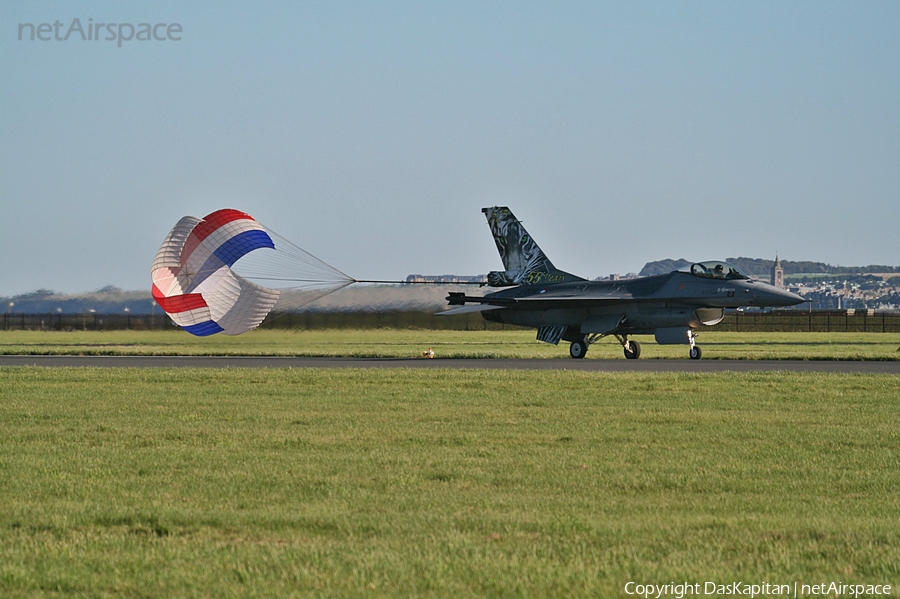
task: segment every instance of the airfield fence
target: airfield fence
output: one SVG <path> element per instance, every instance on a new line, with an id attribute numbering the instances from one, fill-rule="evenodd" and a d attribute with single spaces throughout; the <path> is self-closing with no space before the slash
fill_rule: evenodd
<path id="1" fill-rule="evenodd" d="M 261 329 L 292 329 L 307 330 L 330 329 L 371 329 L 386 328 L 440 330 L 510 330 L 518 327 L 485 321 L 479 314 L 469 314 L 435 317 L 432 311 L 332 311 L 311 311 L 292 313 L 271 313 L 261 325 Z M 165 313 L 147 314 L 86 312 L 82 313 L 9 313 L 3 314 L 1 330 L 62 331 L 147 330 L 171 330 L 177 328 Z"/>
<path id="2" fill-rule="evenodd" d="M 429 311 L 363 312 L 342 311 L 338 312 L 311 311 L 294 313 L 272 313 L 260 327 L 264 329 L 288 329 L 309 330 L 332 329 L 380 329 L 467 330 L 513 330 L 521 327 L 485 321 L 478 313 L 438 316 Z M 767 312 L 730 312 L 712 330 L 734 332 L 845 332 L 900 333 L 900 312 L 846 311 L 807 311 L 787 310 Z M 147 330 L 170 330 L 176 328 L 165 314 L 107 314 L 95 313 L 73 314 L 42 314 L 8 313 L 3 315 L 2 330 L 60 331 Z"/>
<path id="3" fill-rule="evenodd" d="M 900 332 L 900 313 L 892 312 L 876 312 L 868 310 L 815 310 L 811 311 L 786 310 L 767 312 L 734 312 L 726 314 L 722 322 L 715 326 L 715 330 L 741 332 L 852 332 L 893 333 Z"/>
<path id="4" fill-rule="evenodd" d="M 43 314 L 25 313 L 8 313 L 3 315 L 2 330 L 61 331 L 144 330 L 166 330 L 174 328 L 170 318 L 163 313 L 149 314 L 118 314 L 87 312 L 83 314 L 65 313 L 47 313 Z"/>

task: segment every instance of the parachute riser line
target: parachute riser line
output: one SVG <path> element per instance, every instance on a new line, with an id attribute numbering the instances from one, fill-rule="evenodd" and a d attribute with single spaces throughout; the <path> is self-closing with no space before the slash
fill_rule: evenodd
<path id="1" fill-rule="evenodd" d="M 480 282 L 460 281 L 456 282 L 444 281 L 406 281 L 374 280 L 369 280 L 353 279 L 353 283 L 387 284 L 416 285 L 484 285 Z"/>

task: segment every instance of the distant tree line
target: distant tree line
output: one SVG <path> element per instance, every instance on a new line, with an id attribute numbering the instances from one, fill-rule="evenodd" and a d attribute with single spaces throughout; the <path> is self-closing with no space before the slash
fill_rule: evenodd
<path id="1" fill-rule="evenodd" d="M 0 306 L 3 312 L 39 314 L 59 314 L 104 313 L 108 314 L 121 313 L 146 314 L 161 313 L 160 308 L 156 306 L 149 290 L 135 291 L 126 291 L 113 286 L 108 286 L 93 292 L 77 294 L 65 294 L 46 289 L 40 289 L 24 294 L 0 298 Z"/>
<path id="2" fill-rule="evenodd" d="M 689 266 L 692 262 L 682 258 L 676 260 L 668 259 L 650 262 L 646 263 L 642 270 L 640 271 L 639 276 L 649 276 L 663 274 L 667 274 L 673 271 L 678 270 L 686 266 Z"/>

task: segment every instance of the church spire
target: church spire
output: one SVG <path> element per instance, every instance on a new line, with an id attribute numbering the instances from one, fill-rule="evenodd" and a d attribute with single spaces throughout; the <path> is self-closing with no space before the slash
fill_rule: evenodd
<path id="1" fill-rule="evenodd" d="M 777 288 L 784 289 L 784 270 L 779 257 L 776 252 L 776 258 L 772 270 L 770 283 Z"/>

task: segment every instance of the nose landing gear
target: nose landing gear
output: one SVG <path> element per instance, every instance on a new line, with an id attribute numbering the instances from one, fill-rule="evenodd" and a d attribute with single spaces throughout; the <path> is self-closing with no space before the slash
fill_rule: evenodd
<path id="1" fill-rule="evenodd" d="M 690 345 L 689 355 L 691 359 L 697 360 L 701 358 L 702 354 L 701 348 L 695 345 L 695 341 L 696 335 L 693 330 L 689 330 L 688 336 Z"/>

